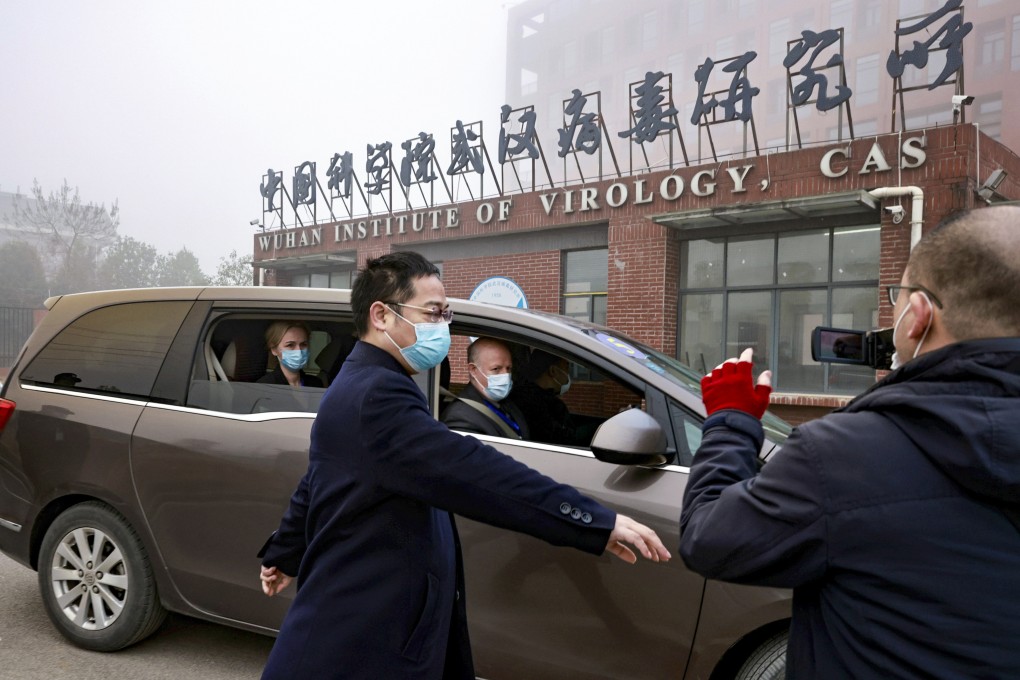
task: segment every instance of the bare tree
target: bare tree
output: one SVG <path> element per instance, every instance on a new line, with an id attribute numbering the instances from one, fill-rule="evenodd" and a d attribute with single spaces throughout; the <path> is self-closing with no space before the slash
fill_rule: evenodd
<path id="1" fill-rule="evenodd" d="M 218 266 L 215 275 L 212 280 L 212 285 L 223 286 L 254 286 L 254 275 L 250 256 L 240 256 L 235 248 L 227 257 L 220 257 Z"/>
<path id="2" fill-rule="evenodd" d="M 57 271 L 53 273 L 56 279 L 67 279 L 76 277 L 73 271 L 79 269 L 84 261 L 96 262 L 101 251 L 116 240 L 119 223 L 119 209 L 116 200 L 108 211 L 104 204 L 82 203 L 77 186 L 72 190 L 65 179 L 60 189 L 46 196 L 38 181 L 34 179 L 31 193 L 34 202 L 26 201 L 20 193 L 15 195 L 13 203 L 15 227 L 37 234 L 49 243 L 57 260 Z"/>

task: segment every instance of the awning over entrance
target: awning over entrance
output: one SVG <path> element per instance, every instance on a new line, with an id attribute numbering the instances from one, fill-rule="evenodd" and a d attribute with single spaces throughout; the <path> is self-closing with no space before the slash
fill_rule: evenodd
<path id="1" fill-rule="evenodd" d="M 279 271 L 326 267 L 341 267 L 345 265 L 353 265 L 357 263 L 356 254 L 324 253 L 287 257 L 253 261 L 253 267 L 271 269 Z"/>
<path id="2" fill-rule="evenodd" d="M 801 221 L 805 219 L 863 216 L 877 217 L 880 203 L 865 191 L 856 191 L 815 196 L 691 210 L 652 216 L 652 221 L 683 231 L 764 223 Z"/>

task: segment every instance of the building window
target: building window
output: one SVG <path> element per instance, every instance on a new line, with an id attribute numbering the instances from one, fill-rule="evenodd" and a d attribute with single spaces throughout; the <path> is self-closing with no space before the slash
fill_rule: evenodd
<path id="1" fill-rule="evenodd" d="M 825 365 L 811 360 L 810 337 L 814 327 L 822 325 L 865 330 L 877 325 L 880 228 L 877 224 L 859 226 L 692 240 L 681 243 L 680 316 L 679 359 L 703 373 L 749 347 L 754 349 L 756 370 L 772 369 L 776 391 L 817 393 L 856 394 L 874 382 L 874 371 L 865 367 Z"/>
<path id="2" fill-rule="evenodd" d="M 1001 141 L 1003 101 L 1001 92 L 982 95 L 980 102 L 976 107 L 974 122 L 979 125 L 981 131 L 993 139 Z"/>
<path id="3" fill-rule="evenodd" d="M 882 23 L 883 0 L 863 0 L 859 8 L 860 14 L 860 25 L 866 29 L 872 29 L 879 28 Z"/>
<path id="4" fill-rule="evenodd" d="M 979 63 L 981 67 L 996 69 L 1003 63 L 1005 55 L 1006 37 L 1004 28 L 997 28 L 987 30 L 981 37 Z"/>
<path id="5" fill-rule="evenodd" d="M 605 325 L 607 318 L 608 271 L 608 248 L 594 250 L 568 251 L 563 254 L 563 293 L 561 303 L 561 313 L 573 318 Z"/>
<path id="6" fill-rule="evenodd" d="M 538 89 L 538 74 L 535 72 L 521 67 L 520 86 L 521 95 L 524 96 L 536 93 Z"/>
<path id="7" fill-rule="evenodd" d="M 616 26 L 610 26 L 602 29 L 601 34 L 601 56 L 603 64 L 611 64 L 616 59 L 617 53 Z"/>
<path id="8" fill-rule="evenodd" d="M 853 90 L 855 103 L 863 105 L 877 102 L 878 98 L 879 74 L 879 55 L 873 54 L 856 59 L 856 82 Z"/>
<path id="9" fill-rule="evenodd" d="M 1020 15 L 1013 17 L 1012 22 L 1011 51 L 1011 70 L 1015 71 L 1020 70 Z"/>
<path id="10" fill-rule="evenodd" d="M 781 65 L 787 54 L 787 41 L 790 39 L 791 29 L 790 19 L 781 19 L 770 23 L 769 28 L 769 65 Z"/>
<path id="11" fill-rule="evenodd" d="M 643 50 L 651 49 L 656 47 L 658 39 L 658 29 L 659 21 L 657 11 L 651 11 L 646 13 L 642 16 L 641 31 L 641 46 Z"/>
<path id="12" fill-rule="evenodd" d="M 705 0 L 691 0 L 688 4 L 687 33 L 688 36 L 699 36 L 705 28 L 706 4 Z"/>
<path id="13" fill-rule="evenodd" d="M 839 28 L 844 28 L 844 39 L 847 44 L 850 40 L 854 25 L 853 15 L 854 9 L 854 0 L 832 0 L 830 7 L 830 28 L 836 29 Z"/>
<path id="14" fill-rule="evenodd" d="M 345 270 L 341 271 L 320 271 L 291 275 L 290 287 L 336 288 L 342 288 L 346 289 L 350 288 L 353 282 L 352 276 L 354 270 Z"/>
<path id="15" fill-rule="evenodd" d="M 579 44 L 575 41 L 571 41 L 564 44 L 563 50 L 564 73 L 568 78 L 576 73 L 579 65 L 580 55 Z"/>

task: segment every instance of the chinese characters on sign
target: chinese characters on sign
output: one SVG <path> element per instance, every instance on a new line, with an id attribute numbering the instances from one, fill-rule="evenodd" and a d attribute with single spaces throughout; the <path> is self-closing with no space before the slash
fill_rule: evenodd
<path id="1" fill-rule="evenodd" d="M 846 75 L 843 51 L 843 28 L 818 32 L 803 30 L 800 39 L 789 41 L 783 64 L 787 71 L 787 89 L 789 101 L 787 111 L 787 144 L 790 139 L 790 123 L 792 118 L 798 148 L 802 147 L 798 108 L 814 102 L 818 111 L 825 112 L 837 108 L 837 141 L 841 141 L 843 132 L 842 120 L 845 111 L 850 139 L 854 137 L 852 115 L 849 100 L 853 92 L 846 84 Z M 834 85 L 835 94 L 829 94 L 829 72 L 834 71 L 837 79 Z M 829 56 L 823 66 L 815 62 L 827 52 Z M 811 52 L 807 60 L 797 71 L 793 69 Z"/>
<path id="2" fill-rule="evenodd" d="M 962 0 L 948 0 L 943 7 L 927 16 L 920 17 L 920 21 L 903 27 L 903 20 L 898 20 L 895 32 L 895 48 L 890 52 L 886 65 L 887 73 L 894 79 L 892 129 L 896 130 L 896 111 L 899 106 L 902 129 L 906 128 L 906 113 L 903 98 L 905 92 L 920 89 L 933 90 L 944 85 L 954 85 L 956 94 L 963 94 L 963 62 L 962 41 L 972 30 L 973 24 L 963 22 Z M 920 71 L 926 68 L 932 53 L 944 53 L 945 64 L 932 83 L 915 86 L 904 86 L 903 79 L 907 64 Z M 928 38 L 923 42 L 914 39 L 910 48 L 901 50 L 900 38 L 919 33 Z M 954 123 L 957 115 L 964 117 L 962 108 L 954 108 Z M 943 23 L 933 30 L 933 26 L 944 19 Z"/>
<path id="3" fill-rule="evenodd" d="M 272 213 L 282 227 L 284 207 L 289 207 L 298 223 L 301 210 L 316 223 L 316 204 L 326 200 L 333 220 L 333 201 L 341 199 L 349 217 L 353 215 L 355 186 L 370 216 L 372 196 L 382 198 L 387 212 L 393 212 L 393 185 L 398 186 L 410 210 L 412 186 L 417 186 L 427 207 L 435 207 L 433 184 L 440 178 L 452 203 L 454 199 L 446 178 L 462 183 L 475 182 L 484 196 L 485 163 L 499 196 L 505 195 L 499 183 L 511 171 L 521 191 L 529 181 L 534 191 L 539 161 L 544 166 L 548 187 L 554 185 L 537 131 L 538 115 L 534 106 L 513 107 L 505 103 L 500 109 L 498 152 L 499 172 L 494 171 L 482 134 L 482 121 L 466 124 L 459 119 L 450 130 L 449 163 L 443 173 L 433 134 L 424 131 L 400 144 L 403 154 L 395 166 L 390 141 L 366 145 L 363 183 L 357 178 L 352 152 L 334 153 L 326 173 L 328 192 L 319 187 L 315 163 L 308 160 L 295 168 L 289 191 L 281 172 L 268 169 L 259 188 L 265 213 Z M 895 46 L 888 55 L 886 71 L 893 80 L 893 132 L 898 108 L 905 128 L 903 93 L 915 89 L 932 89 L 951 84 L 962 94 L 963 42 L 974 26 L 963 21 L 963 0 L 948 0 L 938 9 L 926 15 L 896 21 Z M 801 144 L 797 109 L 813 104 L 819 112 L 839 111 L 836 133 L 842 140 L 842 115 L 848 118 L 850 139 L 854 138 L 850 104 L 854 91 L 847 85 L 843 47 L 843 28 L 800 31 L 800 37 L 789 41 L 782 64 L 786 72 L 787 146 L 790 140 L 789 120 L 797 127 L 797 145 Z M 698 128 L 699 159 L 702 132 L 707 133 L 714 159 L 717 154 L 710 126 L 721 124 L 744 124 L 744 153 L 747 149 L 747 129 L 752 132 L 755 153 L 759 153 L 752 106 L 760 91 L 751 78 L 757 53 L 749 50 L 741 55 L 718 59 L 706 57 L 691 78 L 697 90 L 690 104 L 690 123 Z M 635 149 L 645 156 L 645 169 L 653 168 L 647 149 L 668 144 L 667 161 L 672 169 L 674 139 L 680 142 L 684 161 L 689 164 L 673 95 L 673 74 L 649 70 L 642 80 L 630 84 L 629 128 L 616 134 L 629 142 L 632 174 Z M 562 126 L 557 129 L 557 156 L 564 159 L 573 155 L 581 180 L 585 180 L 577 155 L 597 156 L 600 180 L 602 172 L 602 149 L 608 148 L 615 166 L 617 161 L 601 113 L 601 93 L 576 89 L 563 101 Z M 908 67 L 922 72 L 932 63 L 939 72 L 919 85 L 904 87 L 903 82 Z M 944 61 L 931 58 L 936 52 L 944 54 Z M 596 99 L 595 110 L 590 109 L 590 98 Z"/>

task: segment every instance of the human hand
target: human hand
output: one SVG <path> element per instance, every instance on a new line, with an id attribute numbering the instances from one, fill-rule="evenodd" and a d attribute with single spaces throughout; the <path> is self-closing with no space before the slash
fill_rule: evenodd
<path id="1" fill-rule="evenodd" d="M 741 354 L 739 359 L 729 359 L 702 378 L 701 384 L 703 400 L 708 416 L 719 410 L 732 409 L 743 411 L 760 419 L 768 407 L 771 389 L 771 371 L 762 372 L 755 385 L 752 380 L 752 365 L 753 349 L 747 348 Z"/>
<path id="2" fill-rule="evenodd" d="M 260 578 L 263 591 L 267 596 L 271 597 L 285 589 L 292 582 L 292 577 L 287 575 L 280 571 L 275 567 L 267 567 L 263 565 L 260 572 Z"/>
<path id="3" fill-rule="evenodd" d="M 645 558 L 657 562 L 670 560 L 670 554 L 654 531 L 648 527 L 622 514 L 617 514 L 615 526 L 610 535 L 606 549 L 622 560 L 631 564 L 637 561 L 636 555 L 626 544 L 636 547 Z"/>

